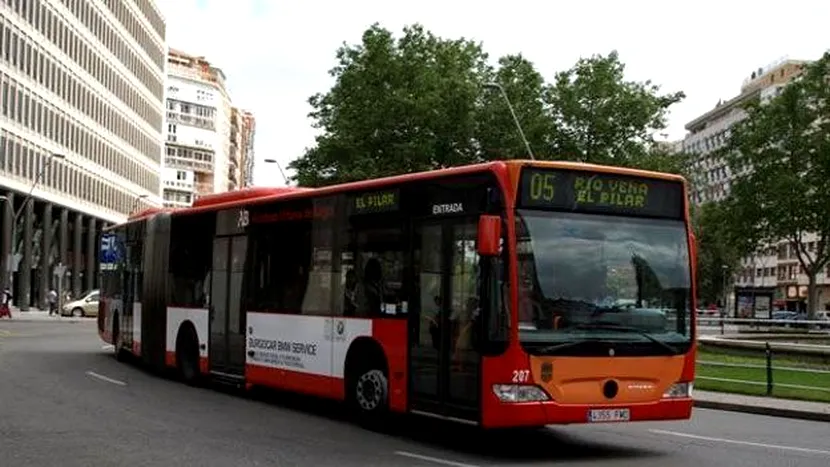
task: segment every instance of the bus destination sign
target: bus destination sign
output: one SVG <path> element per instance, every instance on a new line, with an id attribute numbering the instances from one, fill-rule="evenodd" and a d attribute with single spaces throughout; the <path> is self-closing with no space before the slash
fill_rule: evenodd
<path id="1" fill-rule="evenodd" d="M 384 190 L 386 191 L 371 192 L 359 194 L 352 198 L 351 208 L 351 213 L 355 215 L 395 211 L 399 209 L 399 190 Z"/>
<path id="2" fill-rule="evenodd" d="M 520 208 L 561 210 L 577 212 L 589 212 L 683 219 L 684 215 L 683 185 L 679 182 L 609 173 L 537 168 L 530 167 L 523 170 L 520 182 L 520 190 L 518 204 Z"/>

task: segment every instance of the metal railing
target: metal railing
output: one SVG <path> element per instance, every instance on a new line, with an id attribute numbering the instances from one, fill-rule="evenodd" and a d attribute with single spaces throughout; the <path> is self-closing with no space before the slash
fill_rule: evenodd
<path id="1" fill-rule="evenodd" d="M 830 370 L 814 368 L 787 366 L 774 367 L 773 349 L 768 341 L 764 351 L 765 361 L 764 365 L 758 364 L 720 362 L 701 360 L 696 361 L 698 366 L 758 370 L 764 370 L 765 374 L 764 381 L 696 375 L 696 379 L 701 380 L 744 385 L 765 387 L 765 394 L 772 397 L 775 387 L 798 390 L 824 392 L 830 394 L 830 385 L 824 387 L 775 382 L 774 372 L 808 373 L 815 375 L 830 375 Z"/>
<path id="2" fill-rule="evenodd" d="M 763 332 L 781 332 L 790 333 L 796 331 L 806 332 L 811 334 L 816 333 L 830 335 L 830 320 L 782 319 L 750 318 L 737 318 L 707 315 L 699 313 L 696 319 L 698 330 L 711 331 L 715 330 L 720 334 L 748 332 Z"/>

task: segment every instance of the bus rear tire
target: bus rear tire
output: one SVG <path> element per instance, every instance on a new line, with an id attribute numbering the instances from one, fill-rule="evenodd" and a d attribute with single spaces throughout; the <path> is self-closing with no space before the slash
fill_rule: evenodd
<path id="1" fill-rule="evenodd" d="M 198 341 L 194 331 L 188 327 L 182 327 L 179 332 L 176 341 L 176 364 L 182 381 L 191 386 L 199 385 L 200 379 L 199 356 Z"/>
<path id="2" fill-rule="evenodd" d="M 377 428 L 383 425 L 388 415 L 389 392 L 388 373 L 378 358 L 367 358 L 349 369 L 347 376 L 347 403 L 356 420 L 362 425 Z"/>

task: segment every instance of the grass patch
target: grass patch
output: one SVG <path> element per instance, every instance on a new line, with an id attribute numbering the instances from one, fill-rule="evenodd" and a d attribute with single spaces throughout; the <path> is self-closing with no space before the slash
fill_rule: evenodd
<path id="1" fill-rule="evenodd" d="M 721 351 L 698 350 L 697 376 L 695 386 L 702 390 L 736 393 L 763 396 L 767 396 L 765 360 L 763 354 L 733 353 Z M 773 357 L 773 397 L 825 402 L 830 402 L 830 373 L 819 373 L 814 370 L 830 371 L 830 364 L 798 360 L 792 356 Z M 732 366 L 706 365 L 707 362 L 735 365 L 747 365 L 751 368 L 743 368 Z M 785 387 L 780 385 L 789 385 L 804 386 L 801 388 Z M 720 381 L 706 378 L 716 378 L 736 381 Z"/>

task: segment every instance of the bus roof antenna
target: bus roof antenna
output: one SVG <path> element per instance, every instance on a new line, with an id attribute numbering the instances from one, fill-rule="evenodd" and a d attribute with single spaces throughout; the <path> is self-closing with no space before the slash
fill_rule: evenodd
<path id="1" fill-rule="evenodd" d="M 531 160 L 535 160 L 535 158 L 529 143 L 525 135 L 521 125 L 518 119 L 511 102 L 501 84 L 494 82 L 489 82 L 484 85 L 487 88 L 498 90 L 505 101 L 511 114 L 517 129 L 521 137 Z"/>

